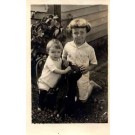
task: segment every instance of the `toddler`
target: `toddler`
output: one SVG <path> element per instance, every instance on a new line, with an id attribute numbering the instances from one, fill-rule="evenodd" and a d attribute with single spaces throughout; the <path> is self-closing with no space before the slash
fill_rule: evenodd
<path id="1" fill-rule="evenodd" d="M 39 95 L 39 99 L 38 110 L 43 110 L 46 104 L 47 97 L 46 97 L 48 92 L 53 88 L 55 88 L 56 85 L 62 74 L 64 74 L 68 73 L 71 69 L 69 66 L 64 70 L 61 69 L 62 59 L 61 60 L 61 55 L 63 48 L 62 44 L 61 43 L 61 42 L 56 39 L 53 39 L 49 41 L 46 47 L 46 48 L 48 55 L 48 56 L 43 69 L 41 75 L 38 80 Z"/>
<path id="2" fill-rule="evenodd" d="M 68 28 L 71 32 L 72 33 L 73 41 L 68 42 L 65 46 L 63 51 L 62 58 L 68 61 L 73 63 L 73 64 L 78 66 L 80 69 L 82 73 L 82 77 L 77 81 L 78 91 L 79 89 L 79 101 L 83 102 L 82 103 L 86 102 L 92 91 L 94 87 L 99 87 L 97 88 L 101 89 L 101 86 L 100 86 L 93 81 L 91 81 L 89 80 L 90 76 L 90 71 L 97 65 L 97 61 L 95 53 L 94 48 L 86 42 L 86 39 L 87 33 L 91 30 L 91 26 L 85 19 L 81 18 L 75 18 L 77 19 L 73 19 L 68 26 Z"/>

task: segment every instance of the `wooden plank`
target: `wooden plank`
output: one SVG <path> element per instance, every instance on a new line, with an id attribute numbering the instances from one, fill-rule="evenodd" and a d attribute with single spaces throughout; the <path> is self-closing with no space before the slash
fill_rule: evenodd
<path id="1" fill-rule="evenodd" d="M 91 31 L 86 35 L 88 36 L 101 31 L 104 30 L 108 30 L 108 23 L 107 23 L 100 25 L 92 28 Z"/>
<path id="2" fill-rule="evenodd" d="M 31 11 L 41 12 L 45 12 L 51 14 L 55 13 L 54 12 L 54 5 L 47 5 L 43 4 L 45 5 L 41 4 L 43 5 L 31 5 Z"/>
<path id="3" fill-rule="evenodd" d="M 41 12 L 45 12 L 46 10 L 45 9 L 45 5 L 31 5 L 31 11 L 35 11 L 38 12 L 36 11 Z"/>
<path id="4" fill-rule="evenodd" d="M 102 17 L 104 18 L 100 18 L 96 20 L 90 21 L 88 22 L 91 24 L 92 28 L 96 26 L 101 25 L 108 22 L 108 17 Z"/>
<path id="5" fill-rule="evenodd" d="M 47 13 L 39 13 L 41 12 L 37 13 L 39 12 L 35 13 L 35 14 L 34 18 L 37 19 L 42 19 L 42 18 L 47 16 L 49 14 Z"/>
<path id="6" fill-rule="evenodd" d="M 108 31 L 107 30 L 103 30 L 94 34 L 90 35 L 87 36 L 86 41 L 89 42 L 101 37 L 102 37 L 106 35 L 108 35 Z"/>
<path id="7" fill-rule="evenodd" d="M 108 22 L 108 16 L 106 16 L 95 20 L 89 21 L 89 20 L 87 21 L 91 24 L 92 28 L 97 26 L 100 25 L 101 25 Z M 67 21 L 62 21 L 61 23 L 64 28 L 66 28 L 68 24 L 67 25 Z"/>
<path id="8" fill-rule="evenodd" d="M 91 14 L 90 15 L 82 16 L 83 18 L 89 21 L 91 21 L 101 18 L 109 16 L 108 15 L 108 11 L 106 10 L 104 11 L 103 11 Z"/>
<path id="9" fill-rule="evenodd" d="M 108 16 L 108 11 L 107 10 L 105 11 L 99 12 L 88 15 L 83 16 L 84 19 L 91 21 L 104 17 Z M 68 26 L 67 21 L 67 20 L 62 20 L 62 24 L 66 27 L 67 24 Z"/>
<path id="10" fill-rule="evenodd" d="M 94 13 L 103 11 L 107 10 L 108 7 L 105 5 L 101 5 L 99 6 L 95 6 L 89 7 L 82 9 L 75 10 L 73 11 L 69 11 L 61 14 L 61 16 L 62 20 L 66 19 L 68 14 L 70 14 L 74 17 L 72 18 L 80 17 Z"/>
<path id="11" fill-rule="evenodd" d="M 100 18 L 108 16 L 108 11 L 106 10 L 104 11 L 98 12 L 87 15 L 83 15 L 82 18 L 83 18 L 90 21 Z M 65 20 L 61 20 L 63 21 L 67 21 L 67 17 Z M 80 17 L 81 17 L 81 16 L 80 15 Z"/>
<path id="12" fill-rule="evenodd" d="M 61 5 L 61 11 L 62 13 L 65 12 L 73 10 L 75 10 L 88 7 L 92 6 L 94 5 Z"/>

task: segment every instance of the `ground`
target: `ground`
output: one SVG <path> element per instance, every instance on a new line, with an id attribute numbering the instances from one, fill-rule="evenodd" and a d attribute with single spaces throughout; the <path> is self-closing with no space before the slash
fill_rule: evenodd
<path id="1" fill-rule="evenodd" d="M 101 91 L 93 91 L 91 96 L 85 105 L 83 111 L 80 109 L 76 110 L 77 114 L 77 116 L 73 115 L 65 115 L 64 119 L 55 117 L 51 114 L 53 114 L 53 110 L 49 109 L 47 109 L 44 111 L 39 111 L 37 110 L 38 94 L 36 87 L 32 87 L 32 123 L 75 123 L 107 123 L 108 121 L 108 50 L 107 52 L 108 45 L 107 36 L 103 37 L 90 43 L 95 49 L 96 54 L 98 62 L 98 65 L 96 69 L 91 73 L 90 78 L 100 85 L 102 86 L 103 90 Z"/>

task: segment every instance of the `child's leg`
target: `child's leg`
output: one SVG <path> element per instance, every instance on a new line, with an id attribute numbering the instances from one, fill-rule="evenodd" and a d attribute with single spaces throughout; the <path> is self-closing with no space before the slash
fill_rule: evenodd
<path id="1" fill-rule="evenodd" d="M 44 110 L 45 105 L 46 103 L 45 102 L 47 91 L 45 90 L 41 90 L 40 88 L 39 93 L 39 97 L 38 110 Z"/>
<path id="2" fill-rule="evenodd" d="M 95 82 L 91 80 L 90 83 L 90 84 L 93 90 L 94 89 L 102 90 L 102 87 L 100 85 Z"/>
<path id="3" fill-rule="evenodd" d="M 101 90 L 103 88 L 95 82 L 91 80 L 90 83 L 90 85 L 88 91 L 88 98 L 87 99 L 89 98 L 94 88 L 95 89 Z M 88 100 L 86 100 L 86 101 L 87 101 Z"/>
<path id="4" fill-rule="evenodd" d="M 81 88 L 79 92 L 81 93 L 79 93 L 80 97 L 86 97 L 84 99 L 80 99 L 81 102 L 83 103 L 87 102 L 87 101 L 91 94 L 94 88 L 95 89 L 101 90 L 102 88 L 102 87 L 93 81 L 91 81 L 90 80 L 89 85 L 87 89 L 83 89 L 83 86 L 82 88 L 80 87 Z M 84 86 L 84 88 L 85 88 L 85 87 Z"/>

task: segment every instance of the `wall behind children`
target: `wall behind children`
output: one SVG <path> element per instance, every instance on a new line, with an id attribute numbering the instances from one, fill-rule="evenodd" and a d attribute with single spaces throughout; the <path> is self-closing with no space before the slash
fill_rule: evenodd
<path id="1" fill-rule="evenodd" d="M 66 27 L 69 22 L 69 17 L 75 18 L 80 17 L 87 19 L 91 24 L 92 26 L 92 30 L 88 33 L 87 40 L 89 42 L 101 37 L 108 35 L 108 6 L 106 5 L 48 5 L 48 7 L 49 7 L 47 12 L 44 10 L 46 9 L 45 5 L 32 5 L 31 8 L 32 13 L 34 11 L 36 11 L 35 19 L 33 19 L 31 20 L 32 24 L 35 23 L 36 20 L 40 20 L 41 19 L 48 14 L 55 14 L 56 11 L 58 13 L 61 18 L 61 23 L 64 28 L 66 28 Z M 58 7 L 53 7 L 56 6 Z M 38 11 L 40 12 L 37 12 Z"/>

